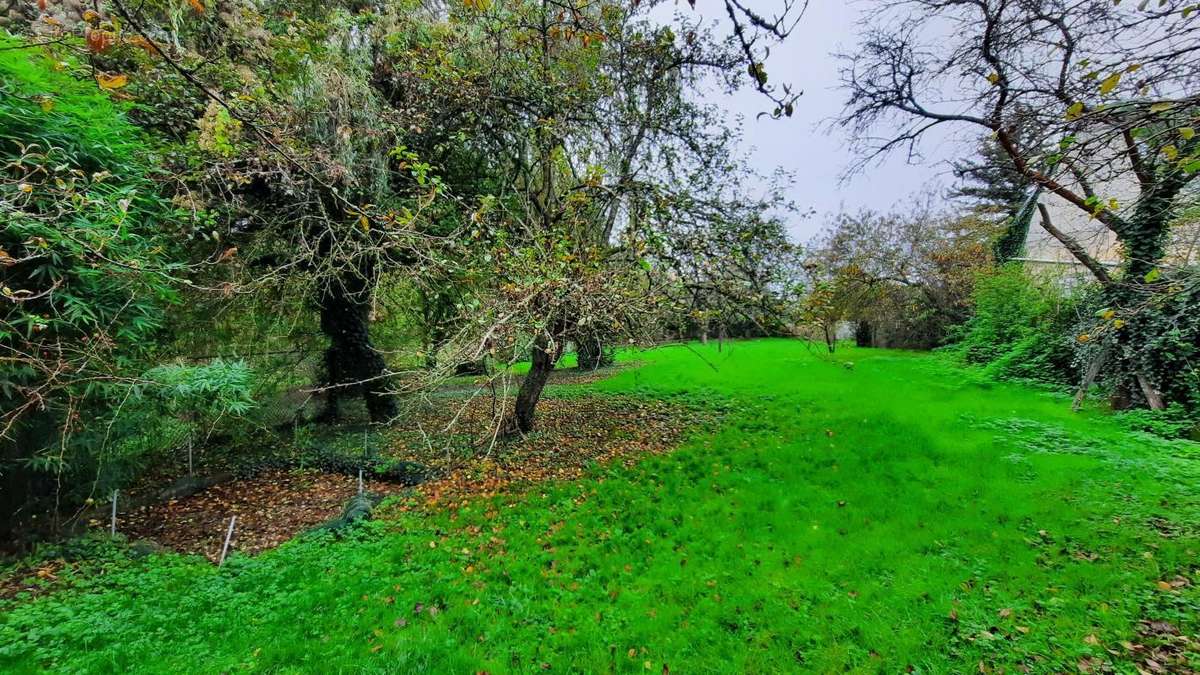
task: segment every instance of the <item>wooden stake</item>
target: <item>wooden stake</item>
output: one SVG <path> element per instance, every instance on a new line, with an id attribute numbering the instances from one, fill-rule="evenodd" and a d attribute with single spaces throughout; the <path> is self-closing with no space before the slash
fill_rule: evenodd
<path id="1" fill-rule="evenodd" d="M 364 488 L 363 483 L 363 471 L 360 467 L 358 474 L 358 494 L 361 496 L 363 493 Z"/>
<path id="2" fill-rule="evenodd" d="M 112 501 L 111 510 L 110 536 L 115 537 L 116 531 L 117 503 L 118 491 L 114 489 L 112 493 L 111 503 Z"/>
<path id="3" fill-rule="evenodd" d="M 1078 411 L 1087 395 L 1088 391 L 1098 376 L 1106 361 L 1110 352 L 1111 347 L 1107 344 L 1089 365 L 1081 384 L 1074 398 L 1072 409 Z"/>
<path id="4" fill-rule="evenodd" d="M 234 530 L 236 519 L 236 515 L 231 517 L 227 533 L 221 553 L 218 566 L 221 566 L 226 558 Z"/>

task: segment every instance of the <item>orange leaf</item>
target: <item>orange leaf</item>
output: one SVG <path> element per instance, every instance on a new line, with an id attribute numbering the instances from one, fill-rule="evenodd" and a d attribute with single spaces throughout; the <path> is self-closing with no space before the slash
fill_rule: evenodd
<path id="1" fill-rule="evenodd" d="M 136 34 L 136 36 L 125 38 L 126 43 L 139 47 L 151 55 L 155 55 L 157 52 L 154 45 L 148 40 L 142 36 Z"/>
<path id="2" fill-rule="evenodd" d="M 88 29 L 86 36 L 86 40 L 89 50 L 93 53 L 101 53 L 107 50 L 113 44 L 112 35 L 106 31 L 95 29 Z"/>
<path id="3" fill-rule="evenodd" d="M 188 0 L 190 5 L 197 13 L 202 14 L 205 12 L 205 7 L 201 1 L 202 0 Z"/>

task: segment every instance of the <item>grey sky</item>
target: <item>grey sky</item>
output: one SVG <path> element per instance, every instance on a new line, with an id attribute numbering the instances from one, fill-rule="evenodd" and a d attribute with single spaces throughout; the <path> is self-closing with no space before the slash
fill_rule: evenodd
<path id="1" fill-rule="evenodd" d="M 805 241 L 822 228 L 827 216 L 842 209 L 853 211 L 865 207 L 881 210 L 903 205 L 926 187 L 949 184 L 947 160 L 964 145 L 947 139 L 924 147 L 924 160 L 918 165 L 908 164 L 903 156 L 896 156 L 843 184 L 838 181 L 851 161 L 842 130 L 828 131 L 823 122 L 841 111 L 844 94 L 837 89 L 839 63 L 831 54 L 841 48 L 850 49 L 856 43 L 857 21 L 862 12 L 874 3 L 868 1 L 812 0 L 807 12 L 786 42 L 773 48 L 766 67 L 772 82 L 785 81 L 804 91 L 791 119 L 755 119 L 758 113 L 769 108 L 770 102 L 749 88 L 730 95 L 716 94 L 713 100 L 732 115 L 743 115 L 745 142 L 753 164 L 765 174 L 777 166 L 795 172 L 794 201 L 803 209 L 816 209 L 815 217 L 789 223 L 795 239 Z M 725 18 L 720 0 L 698 0 L 696 11 L 711 19 Z M 774 0 L 759 0 L 748 4 L 756 9 L 767 9 Z M 675 10 L 690 13 L 687 3 L 680 0 Z"/>

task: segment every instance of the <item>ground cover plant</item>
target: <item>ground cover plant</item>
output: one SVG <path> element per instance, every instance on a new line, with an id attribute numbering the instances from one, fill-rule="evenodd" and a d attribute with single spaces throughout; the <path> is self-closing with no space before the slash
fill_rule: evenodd
<path id="1" fill-rule="evenodd" d="M 57 567 L 60 589 L 38 597 L 6 600 L 0 626 L 0 667 L 7 672 L 215 672 L 250 671 L 469 672 L 585 671 L 598 672 L 830 671 L 883 672 L 1187 672 L 1200 666 L 1200 595 L 1197 591 L 1200 447 L 1132 432 L 1094 409 L 1072 414 L 1066 396 L 986 379 L 928 354 L 842 348 L 832 357 L 799 341 L 769 340 L 659 349 L 636 356 L 644 364 L 586 386 L 595 394 L 628 394 L 665 400 L 723 400 L 731 405 L 718 428 L 698 431 L 673 453 L 651 456 L 633 466 L 596 466 L 581 480 L 550 481 L 435 508 L 399 500 L 374 521 L 334 534 L 312 534 L 256 556 L 235 555 L 220 569 L 197 557 L 162 554 L 137 557 L 95 541 L 86 568 Z"/>

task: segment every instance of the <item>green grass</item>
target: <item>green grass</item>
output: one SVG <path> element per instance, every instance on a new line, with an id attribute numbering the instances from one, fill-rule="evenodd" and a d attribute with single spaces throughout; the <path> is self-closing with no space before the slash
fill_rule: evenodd
<path id="1" fill-rule="evenodd" d="M 103 574 L 82 575 L 75 588 L 8 607 L 0 621 L 0 671 L 132 672 L 473 672 L 550 671 L 699 672 L 859 671 L 978 672 L 979 665 L 1072 673 L 1083 658 L 1112 662 L 1117 672 L 1134 672 L 1121 641 L 1138 642 L 1137 621 L 1162 620 L 1194 635 L 1200 627 L 1198 446 L 1131 434 L 1097 411 L 1072 414 L 1066 397 L 1013 385 L 992 384 L 935 356 L 849 349 L 832 360 L 794 341 L 760 341 L 690 349 L 675 347 L 632 356 L 646 364 L 592 386 L 600 391 L 724 401 L 732 406 L 719 432 L 699 436 L 675 454 L 649 459 L 633 469 L 597 469 L 592 480 L 554 485 L 432 516 L 407 513 L 360 528 L 342 540 L 312 535 L 255 558 L 235 557 L 222 569 L 179 556 L 110 557 Z M 1191 578 L 1193 585 L 1163 591 L 1158 581 Z"/>

